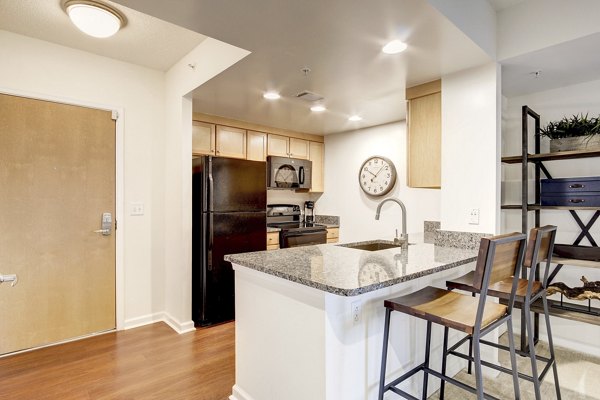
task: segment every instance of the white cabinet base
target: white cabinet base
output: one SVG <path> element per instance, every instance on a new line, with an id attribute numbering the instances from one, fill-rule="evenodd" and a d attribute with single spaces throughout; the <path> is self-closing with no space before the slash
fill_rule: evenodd
<path id="1" fill-rule="evenodd" d="M 442 287 L 447 279 L 459 276 L 474 268 L 472 263 L 454 269 L 357 296 L 349 297 L 338 296 L 234 264 L 236 295 L 236 381 L 230 400 L 355 400 L 376 399 L 378 390 L 384 315 L 383 299 L 413 292 L 427 285 Z M 397 377 L 422 361 L 424 357 L 426 321 L 393 312 L 388 357 L 388 378 Z M 430 365 L 440 371 L 443 328 L 433 324 Z M 423 375 L 419 373 L 399 387 L 412 393 L 420 393 Z M 447 370 L 450 375 L 456 374 L 467 363 L 454 357 L 449 357 Z M 359 322 L 352 321 L 351 304 L 361 301 L 361 318 Z M 439 380 L 432 377 L 429 381 L 429 394 L 439 389 Z M 497 353 L 492 349 L 483 353 L 484 359 L 494 362 Z M 451 330 L 450 343 L 454 343 L 461 335 Z"/>

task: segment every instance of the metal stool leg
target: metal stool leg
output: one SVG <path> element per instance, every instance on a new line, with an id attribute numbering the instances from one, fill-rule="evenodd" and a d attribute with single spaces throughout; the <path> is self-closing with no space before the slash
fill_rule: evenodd
<path id="1" fill-rule="evenodd" d="M 441 370 L 442 375 L 446 374 L 447 353 L 448 345 L 448 340 L 449 328 L 445 326 L 444 330 L 443 349 L 443 356 Z M 439 400 L 444 400 L 445 393 L 445 382 L 442 378 L 441 382 Z"/>
<path id="2" fill-rule="evenodd" d="M 537 368 L 537 363 L 535 353 L 535 348 L 534 329 L 533 322 L 531 317 L 530 304 L 526 299 L 523 305 L 523 309 L 525 312 L 528 341 L 528 351 L 531 362 L 532 370 L 532 379 L 534 390 L 536 400 L 541 400 L 541 396 L 539 376 Z"/>
<path id="3" fill-rule="evenodd" d="M 425 368 L 429 368 L 429 357 L 430 353 L 431 335 L 432 322 L 427 320 L 427 325 L 426 344 L 424 366 Z M 424 370 L 423 392 L 422 397 L 423 400 L 427 399 L 428 374 L 425 370 Z"/>
<path id="4" fill-rule="evenodd" d="M 383 345 L 381 367 L 378 400 L 383 400 L 384 391 L 385 383 L 386 367 L 388 346 L 389 330 L 390 324 L 390 319 L 391 309 L 386 308 L 386 313 L 385 318 L 383 340 Z"/>
<path id="5" fill-rule="evenodd" d="M 469 340 L 469 357 L 472 357 L 473 355 L 472 351 L 473 349 L 473 341 L 472 336 Z M 468 374 L 472 374 L 472 364 L 471 360 L 468 360 L 468 365 L 467 372 Z M 475 297 L 476 295 L 477 294 L 473 292 L 471 297 Z"/>
<path id="6" fill-rule="evenodd" d="M 482 369 L 480 349 L 480 331 L 476 330 L 473 334 L 473 344 L 474 362 L 475 376 L 477 396 L 478 400 L 484 400 L 483 382 Z"/>
<path id="7" fill-rule="evenodd" d="M 546 295 L 547 294 L 543 293 L 542 298 L 544 309 L 544 314 L 546 322 L 546 327 L 548 339 L 550 356 L 551 361 L 553 364 L 552 366 L 553 370 L 557 399 L 561 400 L 560 386 L 559 385 L 558 374 L 556 361 L 551 330 L 549 315 L 548 310 L 548 305 Z"/>
<path id="8" fill-rule="evenodd" d="M 513 327 L 511 317 L 507 321 L 509 344 L 512 374 L 513 380 L 515 399 L 520 399 L 520 391 L 518 379 L 518 374 L 516 360 L 516 355 L 515 348 Z"/>

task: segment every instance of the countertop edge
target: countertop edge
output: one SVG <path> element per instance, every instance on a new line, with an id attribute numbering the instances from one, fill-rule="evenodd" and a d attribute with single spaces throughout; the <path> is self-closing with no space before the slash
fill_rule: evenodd
<path id="1" fill-rule="evenodd" d="M 438 266 L 425 270 L 417 272 L 383 282 L 374 284 L 359 288 L 353 289 L 347 289 L 326 285 L 303 278 L 268 269 L 256 264 L 247 261 L 242 264 L 235 261 L 236 255 L 227 255 L 223 258 L 229 262 L 273 276 L 281 278 L 291 282 L 294 282 L 340 296 L 348 297 L 360 295 L 391 286 L 416 279 L 436 273 L 454 268 L 475 261 L 477 256 L 470 257 Z"/>

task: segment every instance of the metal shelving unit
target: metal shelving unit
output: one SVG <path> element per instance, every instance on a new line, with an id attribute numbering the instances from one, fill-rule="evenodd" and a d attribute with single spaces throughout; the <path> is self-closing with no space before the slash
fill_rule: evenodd
<path id="1" fill-rule="evenodd" d="M 522 232 L 528 234 L 528 220 L 529 212 L 534 212 L 534 223 L 536 227 L 540 226 L 540 212 L 544 210 L 565 210 L 569 212 L 582 231 L 572 245 L 578 245 L 586 237 L 591 245 L 597 247 L 598 245 L 589 231 L 600 217 L 600 207 L 554 206 L 541 206 L 540 183 L 542 173 L 547 178 L 553 178 L 544 164 L 545 161 L 553 161 L 600 157 L 600 150 L 568 151 L 553 153 L 540 153 L 540 116 L 527 106 L 522 106 L 522 154 L 518 156 L 501 157 L 504 164 L 521 164 L 521 204 L 501 205 L 502 210 L 521 210 L 522 220 Z M 561 302 L 549 300 L 549 311 L 551 315 L 577 321 L 600 325 L 600 316 L 586 314 L 588 307 L 576 305 L 567 309 L 559 307 Z M 590 268 L 600 268 L 600 262 L 557 257 L 553 257 L 553 261 L 556 265 L 549 277 L 549 283 L 553 280 L 564 265 L 576 266 Z M 529 174 L 529 163 L 533 163 L 535 167 L 534 173 L 535 191 L 533 204 L 529 202 L 528 188 Z M 529 154 L 529 118 L 533 118 L 535 125 L 535 137 L 534 152 Z M 576 212 L 585 210 L 595 211 L 591 219 L 585 224 Z M 539 328 L 539 314 L 535 314 L 535 337 L 537 342 Z M 531 307 L 534 312 L 543 312 L 541 305 Z M 523 339 L 525 335 L 522 327 L 521 340 L 524 347 Z M 523 278 L 527 279 L 527 271 L 523 271 Z M 599 312 L 600 308 L 591 308 L 595 312 Z"/>

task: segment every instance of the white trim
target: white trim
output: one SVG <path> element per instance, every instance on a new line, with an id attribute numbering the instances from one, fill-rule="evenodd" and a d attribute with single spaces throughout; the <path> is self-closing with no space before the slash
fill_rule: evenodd
<path id="1" fill-rule="evenodd" d="M 182 323 L 172 316 L 167 312 L 164 312 L 164 317 L 163 321 L 179 334 L 182 334 L 195 331 L 196 329 L 192 320 L 187 321 Z"/>
<path id="2" fill-rule="evenodd" d="M 181 323 L 166 312 L 157 312 L 159 313 L 150 314 L 126 320 L 124 324 L 124 329 L 131 329 L 159 322 L 164 322 L 176 332 L 182 334 L 195 331 L 196 329 L 192 320 Z"/>
<path id="3" fill-rule="evenodd" d="M 123 329 L 126 330 L 135 328 L 155 323 L 160 322 L 164 322 L 164 312 L 159 312 L 157 313 L 149 314 L 125 320 L 124 323 Z"/>
<path id="4" fill-rule="evenodd" d="M 125 275 L 124 262 L 124 229 L 125 225 L 124 220 L 124 120 L 125 114 L 123 108 L 104 104 L 86 101 L 64 97 L 8 88 L 4 87 L 0 87 L 0 94 L 10 95 L 38 100 L 49 101 L 63 104 L 72 105 L 108 111 L 118 111 L 119 117 L 116 122 L 115 142 L 116 146 L 116 219 L 118 222 L 118 228 L 116 232 L 115 287 L 115 297 L 116 329 L 120 330 L 124 329 L 125 304 L 125 290 L 124 279 Z"/>
<path id="5" fill-rule="evenodd" d="M 229 400 L 254 400 L 253 398 L 244 391 L 236 384 L 232 387 L 232 393 L 229 398 Z"/>

